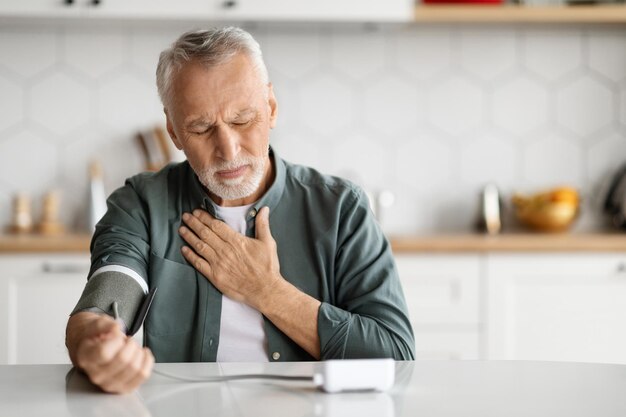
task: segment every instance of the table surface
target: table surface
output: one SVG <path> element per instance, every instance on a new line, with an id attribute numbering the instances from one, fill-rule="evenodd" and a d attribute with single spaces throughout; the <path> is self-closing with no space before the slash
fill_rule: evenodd
<path id="1" fill-rule="evenodd" d="M 626 416 L 626 365 L 509 361 L 417 361 L 396 363 L 396 382 L 390 391 L 384 393 L 366 392 L 329 394 L 316 390 L 310 382 L 269 381 L 255 380 L 212 383 L 184 383 L 155 374 L 135 394 L 113 395 L 102 393 L 89 383 L 85 376 L 66 365 L 0 365 L 0 416 L 180 416 L 248 416 L 261 417 L 302 416 L 379 417 L 402 416 L 434 416 L 527 417 Z M 288 375 L 313 375 L 316 364 L 312 362 L 293 363 L 215 363 L 157 364 L 158 370 L 191 377 L 260 373 Z"/>

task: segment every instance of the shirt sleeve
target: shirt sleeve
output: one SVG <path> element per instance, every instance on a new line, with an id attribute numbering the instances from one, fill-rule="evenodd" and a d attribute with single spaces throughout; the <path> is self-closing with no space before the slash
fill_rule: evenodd
<path id="1" fill-rule="evenodd" d="M 382 232 L 369 207 L 367 198 L 361 190 L 355 190 L 342 208 L 338 236 L 338 243 L 335 264 L 336 299 L 335 306 L 323 301 L 320 307 L 318 317 L 318 332 L 320 339 L 321 359 L 380 358 L 392 358 L 396 360 L 413 360 L 415 355 L 414 337 L 408 316 L 408 310 L 389 243 Z"/>
<path id="2" fill-rule="evenodd" d="M 111 194 L 107 201 L 107 212 L 98 223 L 91 244 L 91 265 L 90 276 L 97 270 L 103 267 L 111 265 L 121 265 L 134 271 L 145 280 L 148 275 L 148 263 L 150 247 L 148 209 L 146 202 L 140 197 L 131 181 L 127 180 L 126 184 Z"/>
<path id="3" fill-rule="evenodd" d="M 125 186 L 115 191 L 107 200 L 107 212 L 98 223 L 91 244 L 91 267 L 85 288 L 72 314 L 82 311 L 99 311 L 112 315 L 112 303 L 117 301 L 120 317 L 127 327 L 131 327 L 144 296 L 148 291 L 148 275 L 147 260 L 149 255 L 148 232 L 145 205 L 128 180 Z"/>

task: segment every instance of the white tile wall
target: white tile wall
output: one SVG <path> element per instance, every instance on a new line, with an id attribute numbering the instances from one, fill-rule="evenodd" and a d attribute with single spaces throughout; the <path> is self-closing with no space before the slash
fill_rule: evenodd
<path id="1" fill-rule="evenodd" d="M 589 41 L 589 65 L 592 69 L 616 82 L 624 81 L 624 67 L 626 64 L 626 50 L 624 47 L 624 37 L 622 31 L 610 31 L 612 32 L 603 31 L 603 32 L 590 34 Z"/>
<path id="2" fill-rule="evenodd" d="M 553 28 L 528 31 L 522 34 L 522 41 L 520 47 L 522 57 L 521 64 L 538 75 L 550 81 L 555 81 L 582 65 L 582 56 L 584 48 L 583 38 L 588 37 L 588 34 L 580 30 L 575 30 L 558 27 Z"/>
<path id="3" fill-rule="evenodd" d="M 593 134 L 612 123 L 615 118 L 613 107 L 615 94 L 607 84 L 591 76 L 583 75 L 557 92 L 557 111 L 558 121 L 561 126 L 570 130 L 573 134 L 589 138 L 593 141 Z"/>
<path id="4" fill-rule="evenodd" d="M 459 39 L 460 43 L 460 55 L 459 59 L 461 68 L 465 69 L 480 80 L 487 81 L 494 78 L 510 69 L 514 68 L 516 63 L 516 41 L 515 32 L 511 30 L 489 29 L 474 29 L 463 32 Z"/>
<path id="5" fill-rule="evenodd" d="M 89 85 L 63 72 L 50 72 L 50 73 L 33 84 L 30 88 L 29 100 L 30 106 L 28 115 L 33 123 L 37 123 L 42 129 L 47 129 L 62 141 L 72 136 L 73 132 L 86 129 L 92 113 Z"/>
<path id="6" fill-rule="evenodd" d="M 493 115 L 494 123 L 499 127 L 512 133 L 522 136 L 544 125 L 548 122 L 549 98 L 548 92 L 545 87 L 531 78 L 522 75 L 503 83 L 493 95 Z"/>
<path id="7" fill-rule="evenodd" d="M 27 79 L 35 76 L 45 70 L 52 67 L 59 58 L 60 54 L 58 47 L 60 33 L 55 31 L 32 28 L 33 29 L 6 30 L 2 31 L 0 38 L 0 65 L 9 72 L 19 79 Z"/>
<path id="8" fill-rule="evenodd" d="M 490 27 L 440 25 L 393 27 L 307 27 L 260 25 L 251 28 L 263 47 L 279 106 L 279 122 L 272 134 L 273 145 L 284 158 L 356 180 L 372 192 L 388 188 L 396 194 L 396 204 L 382 215 L 384 228 L 391 233 L 417 233 L 465 231 L 473 227 L 479 189 L 490 180 L 499 185 L 506 199 L 514 190 L 529 191 L 566 183 L 580 188 L 586 201 L 578 229 L 596 228 L 604 222 L 598 208 L 607 175 L 626 159 L 626 28 L 562 26 Z M 123 183 L 124 178 L 141 169 L 142 161 L 133 137 L 136 131 L 164 121 L 153 78 L 159 52 L 180 33 L 172 29 L 114 27 L 5 27 L 0 30 L 0 225 L 9 223 L 12 194 L 27 191 L 38 205 L 44 191 L 55 188 L 63 191 L 63 221 L 72 225 L 80 222 L 84 210 L 88 161 L 97 157 L 103 162 L 108 192 Z"/>
<path id="9" fill-rule="evenodd" d="M 0 117 L 0 129 L 6 129 L 20 122 L 23 118 L 24 96 L 23 90 L 18 83 L 14 83 L 0 75 L 0 90 L 2 97 L 0 101 L 0 113 L 3 117 Z"/>
<path id="10" fill-rule="evenodd" d="M 534 187 L 540 187 L 543 185 L 557 186 L 567 184 L 583 184 L 584 180 L 583 175 L 584 173 L 583 168 L 582 149 L 574 143 L 556 134 L 547 134 L 529 144 L 525 149 L 523 156 L 524 165 L 523 163 L 524 176 L 530 185 Z"/>
<path id="11" fill-rule="evenodd" d="M 480 127 L 484 120 L 486 109 L 485 91 L 478 83 L 459 76 L 453 76 L 433 86 L 429 93 L 428 98 L 429 121 L 435 127 L 453 135 L 460 135 L 468 133 Z"/>

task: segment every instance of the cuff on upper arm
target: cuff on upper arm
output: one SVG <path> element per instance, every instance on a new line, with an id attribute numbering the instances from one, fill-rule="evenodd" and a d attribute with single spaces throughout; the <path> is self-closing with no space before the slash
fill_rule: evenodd
<path id="1" fill-rule="evenodd" d="M 76 306 L 70 315 L 90 309 L 98 309 L 107 314 L 113 317 L 113 311 L 112 306 L 113 302 L 118 302 L 118 308 L 119 316 L 127 327 L 131 327 L 138 310 L 144 297 L 144 291 L 137 281 L 133 278 L 121 272 L 113 271 L 106 271 L 94 275 L 89 279 L 79 300 Z"/>
<path id="2" fill-rule="evenodd" d="M 70 315 L 70 316 L 78 313 L 84 312 L 88 312 L 103 315 L 105 314 L 114 317 L 114 315 L 107 312 L 97 307 L 88 307 L 78 310 L 74 310 Z M 119 318 L 121 329 L 123 333 L 127 333 L 128 329 L 128 327 L 126 323 L 123 319 Z"/>

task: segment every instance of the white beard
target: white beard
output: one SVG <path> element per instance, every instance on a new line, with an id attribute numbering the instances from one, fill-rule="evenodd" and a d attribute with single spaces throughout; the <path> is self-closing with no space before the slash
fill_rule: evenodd
<path id="1" fill-rule="evenodd" d="M 263 178 L 265 167 L 266 156 L 255 157 L 251 156 L 241 156 L 235 160 L 218 164 L 202 169 L 197 169 L 193 167 L 201 183 L 212 193 L 225 200 L 233 200 L 245 198 L 257 191 Z M 219 179 L 216 175 L 217 171 L 229 170 L 233 170 L 248 164 L 250 171 L 243 176 L 233 179 Z"/>

